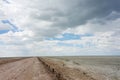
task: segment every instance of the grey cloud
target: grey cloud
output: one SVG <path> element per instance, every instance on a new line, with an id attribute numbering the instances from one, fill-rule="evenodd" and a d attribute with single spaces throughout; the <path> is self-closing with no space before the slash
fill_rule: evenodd
<path id="1" fill-rule="evenodd" d="M 118 0 L 108 0 L 110 1 L 106 0 L 83 0 L 85 1 L 81 0 L 77 1 L 76 0 L 73 2 L 77 4 L 73 6 L 71 3 L 71 7 L 70 5 L 69 9 L 66 16 L 65 16 L 68 20 L 69 21 L 64 23 L 63 21 L 62 25 L 60 22 L 58 22 L 55 24 L 53 25 L 58 26 L 69 27 L 73 27 L 86 23 L 88 20 L 96 18 L 102 18 L 107 16 L 113 12 L 113 11 L 120 12 L 120 8 L 119 7 L 120 1 Z"/>
<path id="2" fill-rule="evenodd" d="M 50 8 L 51 9 L 46 9 L 41 12 L 43 13 L 39 13 L 42 11 L 38 11 L 37 14 L 33 14 L 33 18 L 35 18 L 39 20 L 39 19 L 42 20 L 51 21 L 55 21 L 54 18 L 57 17 L 61 17 L 65 15 L 60 11 L 59 10 Z"/>
<path id="3" fill-rule="evenodd" d="M 117 18 L 120 18 L 120 7 L 119 9 L 120 0 L 32 0 L 34 1 L 28 0 L 11 0 L 11 5 L 10 3 L 7 7 L 6 5 L 1 5 L 4 6 L 0 8 L 1 11 L 1 8 L 3 12 L 0 12 L 0 14 L 6 15 L 7 19 L 11 19 L 12 17 L 13 22 L 21 28 L 27 33 L 16 34 L 15 37 L 10 38 L 8 37 L 1 37 L 5 39 L 1 40 L 4 41 L 6 40 L 5 46 L 9 46 L 8 48 L 4 50 L 4 47 L 0 47 L 5 51 L 11 51 L 12 54 L 14 51 L 18 51 L 20 54 L 26 52 L 30 53 L 29 52 L 29 49 L 31 53 L 35 53 L 33 49 L 36 51 L 43 53 L 47 52 L 51 53 L 55 53 L 57 55 L 56 53 L 64 53 L 64 49 L 68 49 L 63 47 L 63 52 L 55 52 L 56 51 L 50 52 L 52 50 L 46 48 L 42 50 L 43 47 L 47 47 L 49 46 L 44 44 L 48 44 L 54 49 L 55 51 L 57 46 L 51 46 L 52 45 L 57 42 L 50 43 L 48 42 L 44 42 L 43 44 L 39 44 L 39 42 L 47 37 L 52 37 L 56 35 L 69 28 L 73 29 L 73 31 L 75 27 L 82 25 L 82 27 L 87 27 L 85 28 L 90 29 L 90 32 L 88 30 L 88 33 L 90 33 L 94 32 L 95 35 L 97 31 L 102 33 L 112 31 L 114 32 L 114 34 L 110 36 L 110 41 L 106 41 L 110 43 L 109 47 L 115 49 L 115 50 L 112 50 L 114 54 L 114 52 L 117 48 L 116 49 L 116 44 L 118 45 L 117 47 L 119 47 L 118 42 L 119 44 L 119 36 L 115 36 L 120 34 L 119 32 L 120 30 L 117 31 L 115 30 L 120 28 L 119 24 L 120 20 L 120 19 Z M 97 53 L 98 55 L 98 51 L 95 51 L 95 49 L 91 49 L 94 51 L 90 52 L 89 50 L 85 49 L 85 51 L 83 48 L 83 53 L 87 52 L 87 53 L 91 54 L 92 53 Z M 33 36 L 25 35 L 28 34 L 30 33 L 26 32 L 27 30 L 33 32 Z M 94 22 L 92 23 L 88 21 L 93 21 L 91 20 L 95 19 L 99 22 Z M 98 24 L 103 20 L 104 23 L 106 20 L 106 24 Z M 104 40 L 103 36 L 99 38 L 104 42 Z M 102 49 L 109 50 L 107 46 L 107 48 L 101 47 Z M 67 50 L 69 51 L 74 48 L 73 47 Z M 22 35 L 24 36 L 17 36 L 19 35 L 23 34 Z M 111 14 L 114 12 L 116 12 L 115 14 Z M 58 51 L 59 51 L 60 47 L 58 47 Z M 70 54 L 74 53 L 72 52 L 68 53 Z M 102 44 L 100 43 L 102 45 L 104 45 L 104 43 Z M 118 49 L 118 53 L 120 52 Z M 93 42 L 95 39 L 94 37 Z M 84 45 L 84 42 L 80 42 L 83 43 Z M 77 50 L 80 52 L 82 51 Z M 5 13 L 5 14 L 2 13 L 6 12 Z M 18 48 L 15 47 L 18 46 Z M 1 19 L 1 15 L 0 17 Z M 90 27 L 89 25 L 90 23 Z"/>
<path id="4" fill-rule="evenodd" d="M 15 22 L 20 23 L 17 25 L 21 25 L 26 27 L 30 30 L 32 30 L 36 34 L 46 36 L 54 36 L 59 33 L 60 33 L 66 29 L 71 28 L 78 27 L 76 26 L 82 25 L 87 23 L 87 21 L 94 19 L 99 19 L 103 20 L 104 19 L 101 19 L 106 17 L 106 20 L 105 19 L 104 22 L 107 21 L 109 19 L 115 19 L 120 17 L 119 12 L 120 14 L 120 7 L 119 9 L 120 0 L 51 0 L 47 1 L 43 0 L 35 0 L 31 2 L 30 0 L 20 1 L 22 0 L 12 0 L 19 4 L 21 4 L 22 7 L 17 6 L 19 7 L 17 8 L 23 8 L 21 9 L 17 9 L 22 13 L 17 13 L 17 16 L 15 11 L 15 14 L 11 12 L 12 16 L 14 16 L 14 14 L 17 21 Z M 39 23 L 42 21 L 52 22 L 52 24 L 47 26 L 49 27 L 49 28 L 45 29 L 47 28 L 44 29 L 45 26 L 43 26 Z M 116 16 L 113 15 L 108 17 L 111 13 L 115 12 L 119 14 Z M 26 16 L 28 17 L 28 21 L 27 22 L 27 18 L 25 21 L 25 15 Z M 21 23 L 22 21 L 20 20 L 24 19 L 25 22 Z M 21 19 L 19 19 L 18 15 L 19 15 Z M 43 27 L 43 28 L 39 28 L 39 27 Z M 99 20 L 98 23 L 100 23 Z M 12 12 L 12 10 L 10 11 Z M 23 9 L 23 13 L 22 11 Z"/>
<path id="5" fill-rule="evenodd" d="M 39 19 L 51 21 L 56 21 L 54 22 L 56 23 L 51 26 L 60 27 L 74 27 L 85 23 L 89 20 L 95 18 L 102 18 L 107 16 L 113 12 L 113 11 L 120 12 L 120 8 L 119 7 L 120 1 L 118 0 L 108 0 L 110 1 L 106 0 L 70 0 L 70 1 L 68 0 L 64 1 L 62 0 L 61 3 L 62 4 L 65 6 L 63 7 L 60 6 L 59 9 L 56 5 L 56 9 L 54 6 L 54 8 L 50 6 L 50 8 L 46 9 L 44 9 L 46 10 L 41 13 L 43 14 L 35 15 L 36 20 L 37 19 Z M 62 21 L 59 21 L 60 16 L 61 17 L 65 17 L 67 20 L 66 22 Z M 115 18 L 118 18 L 116 17 L 112 16 Z M 63 9 L 66 8 L 65 10 Z M 55 0 L 51 0 L 53 1 Z"/>
<path id="6" fill-rule="evenodd" d="M 119 38 L 120 41 L 120 28 L 119 30 L 118 30 L 111 35 L 114 37 L 115 37 Z"/>

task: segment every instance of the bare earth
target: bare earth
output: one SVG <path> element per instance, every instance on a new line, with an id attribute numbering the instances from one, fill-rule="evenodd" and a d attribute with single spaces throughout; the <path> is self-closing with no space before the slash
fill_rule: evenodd
<path id="1" fill-rule="evenodd" d="M 62 56 L 64 57 L 50 57 L 48 58 L 49 60 L 48 59 L 49 63 L 47 64 L 51 64 L 50 61 L 51 60 L 52 60 L 51 62 L 55 64 L 58 64 L 59 66 L 61 65 L 61 67 L 59 70 L 60 73 L 60 69 L 62 70 L 63 68 L 61 64 L 61 61 L 63 64 L 64 62 L 64 70 L 65 68 L 63 75 L 66 75 L 67 77 L 65 78 L 68 78 L 68 76 L 72 79 L 70 80 L 116 80 L 120 80 L 120 57 L 114 56 L 88 56 L 84 57 L 86 56 L 78 57 L 66 57 Z M 68 80 L 69 80 L 71 79 L 67 79 Z"/>
<path id="2" fill-rule="evenodd" d="M 24 58 L 1 58 L 0 61 L 0 80 L 120 80 L 120 57 L 100 57 L 66 57 L 62 56 L 64 57 L 42 57 Z"/>
<path id="3" fill-rule="evenodd" d="M 50 73 L 44 66 L 37 58 L 25 58 L 27 59 L 22 59 L 17 61 L 5 63 L 5 64 L 0 65 L 0 80 L 57 80 L 54 74 Z"/>

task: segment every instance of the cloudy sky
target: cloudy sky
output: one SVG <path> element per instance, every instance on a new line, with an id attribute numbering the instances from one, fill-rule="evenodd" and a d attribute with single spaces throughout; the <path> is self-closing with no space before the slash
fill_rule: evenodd
<path id="1" fill-rule="evenodd" d="M 10 56 L 52 56 L 77 55 L 120 55 L 120 0 L 0 0 L 0 55 L 1 57 Z"/>

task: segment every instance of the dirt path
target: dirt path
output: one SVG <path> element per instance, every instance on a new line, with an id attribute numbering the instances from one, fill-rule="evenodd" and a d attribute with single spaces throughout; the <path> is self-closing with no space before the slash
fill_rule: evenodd
<path id="1" fill-rule="evenodd" d="M 44 65 L 36 58 L 28 58 L 14 62 L 8 63 L 0 66 L 0 80 L 57 80 L 55 76 L 56 75 L 51 74 L 47 69 L 45 69 Z"/>

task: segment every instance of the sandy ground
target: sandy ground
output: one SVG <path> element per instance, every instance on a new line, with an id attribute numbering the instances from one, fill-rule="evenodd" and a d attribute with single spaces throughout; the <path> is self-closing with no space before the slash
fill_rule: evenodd
<path id="1" fill-rule="evenodd" d="M 24 59 L 17 61 L 4 64 L 0 65 L 0 80 L 57 80 L 55 76 L 56 75 L 51 74 L 44 66 L 37 58 L 28 58 Z"/>

